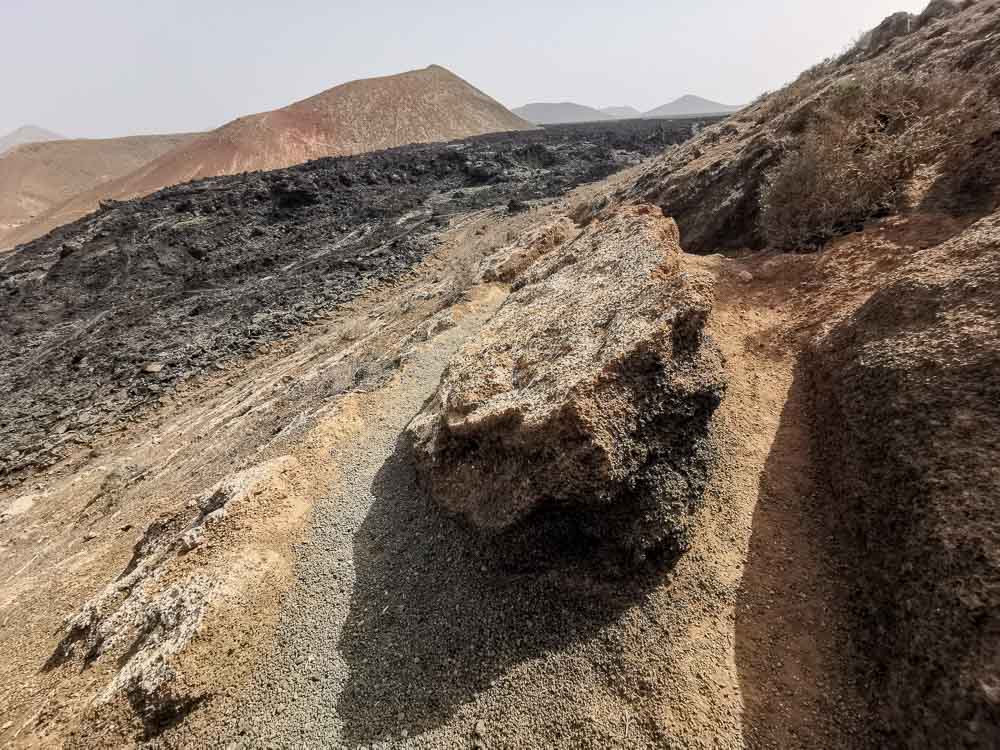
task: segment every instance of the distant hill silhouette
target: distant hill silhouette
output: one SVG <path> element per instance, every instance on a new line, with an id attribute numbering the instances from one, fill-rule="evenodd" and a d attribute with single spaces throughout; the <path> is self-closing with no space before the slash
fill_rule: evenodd
<path id="1" fill-rule="evenodd" d="M 642 118 L 642 113 L 636 108 L 629 106 L 613 106 L 611 107 L 603 107 L 600 111 L 615 118 L 622 119 Z"/>
<path id="2" fill-rule="evenodd" d="M 39 127 L 32 125 L 25 125 L 4 136 L 0 136 L 0 154 L 19 145 L 56 140 L 61 140 L 65 137 Z"/>
<path id="3" fill-rule="evenodd" d="M 561 124 L 583 122 L 593 122 L 614 119 L 612 116 L 594 108 L 570 102 L 560 103 L 533 103 L 511 110 L 517 115 L 532 123 L 539 124 Z"/>
<path id="4" fill-rule="evenodd" d="M 671 102 L 644 113 L 643 117 L 658 117 L 663 118 L 718 114 L 724 114 L 740 110 L 742 107 L 723 104 L 693 95 L 685 95 Z"/>
<path id="5" fill-rule="evenodd" d="M 687 95 L 644 113 L 630 106 L 616 106 L 599 109 L 571 102 L 541 102 L 528 104 L 512 110 L 517 115 L 532 123 L 541 124 L 560 124 L 605 121 L 615 119 L 638 118 L 667 118 L 725 114 L 737 111 L 742 107 L 726 105 L 693 95 Z"/>

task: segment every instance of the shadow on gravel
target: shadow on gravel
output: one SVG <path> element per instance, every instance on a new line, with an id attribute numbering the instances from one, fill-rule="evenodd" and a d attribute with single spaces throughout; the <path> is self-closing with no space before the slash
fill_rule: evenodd
<path id="1" fill-rule="evenodd" d="M 735 657 L 744 707 L 743 730 L 746 747 L 867 748 L 866 714 L 856 681 L 858 663 L 851 647 L 848 614 L 851 596 L 843 561 L 851 553 L 836 536 L 836 515 L 842 511 L 840 498 L 830 494 L 821 477 L 813 442 L 813 418 L 809 381 L 800 364 L 796 370 L 773 443 L 761 475 L 747 559 L 736 606 Z"/>
<path id="2" fill-rule="evenodd" d="M 441 513 L 417 486 L 407 447 L 401 444 L 376 475 L 372 490 L 375 501 L 354 542 L 356 583 L 339 647 L 350 673 L 336 710 L 344 724 L 344 740 L 352 746 L 424 732 L 440 725 L 473 697 L 519 663 L 596 636 L 660 581 L 672 562 L 664 559 L 627 578 L 611 576 L 579 536 L 542 521 L 548 543 L 544 557 L 538 553 L 538 539 L 527 539 L 525 535 L 489 540 Z"/>

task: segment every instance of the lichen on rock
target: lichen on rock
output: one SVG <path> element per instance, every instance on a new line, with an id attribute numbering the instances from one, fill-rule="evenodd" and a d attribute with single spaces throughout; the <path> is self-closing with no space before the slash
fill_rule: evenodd
<path id="1" fill-rule="evenodd" d="M 575 240 L 541 257 L 516 283 L 517 289 L 474 341 L 470 341 L 449 364 L 435 395 L 407 428 L 419 477 L 440 506 L 493 535 L 543 519 L 598 545 L 636 561 L 658 552 L 674 558 L 684 547 L 691 512 L 700 499 L 710 463 L 707 424 L 724 390 L 721 353 L 702 331 L 711 303 L 679 269 L 680 244 L 677 226 L 657 208 L 645 204 L 622 209 L 607 220 L 593 223 Z"/>

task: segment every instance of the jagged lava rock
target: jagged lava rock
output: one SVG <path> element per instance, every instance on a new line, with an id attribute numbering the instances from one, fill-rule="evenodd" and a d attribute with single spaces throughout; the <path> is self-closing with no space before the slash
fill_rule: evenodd
<path id="1" fill-rule="evenodd" d="M 500 532 L 543 515 L 549 520 L 555 516 L 601 546 L 640 560 L 655 551 L 671 556 L 682 551 L 690 515 L 702 493 L 712 455 L 706 437 L 709 420 L 724 390 L 721 353 L 702 330 L 711 303 L 679 269 L 679 236 L 676 224 L 651 205 L 626 207 L 605 221 L 595 222 L 575 240 L 545 255 L 517 280 L 516 290 L 474 341 L 468 342 L 447 367 L 437 392 L 408 428 L 419 476 L 440 505 L 487 532 Z"/>

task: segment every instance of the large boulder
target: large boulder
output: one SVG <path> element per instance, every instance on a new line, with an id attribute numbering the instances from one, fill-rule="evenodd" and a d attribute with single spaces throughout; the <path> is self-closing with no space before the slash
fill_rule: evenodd
<path id="1" fill-rule="evenodd" d="M 655 553 L 671 556 L 681 552 L 691 512 L 702 495 L 711 454 L 706 437 L 708 422 L 724 391 L 721 353 L 702 331 L 711 302 L 679 268 L 679 238 L 676 224 L 651 205 L 625 208 L 604 221 L 595 222 L 576 239 L 542 257 L 517 281 L 516 290 L 478 337 L 465 346 L 446 369 L 437 392 L 408 428 L 419 476 L 440 505 L 488 533 L 555 521 L 564 539 L 567 526 L 581 539 L 633 562 Z"/>
<path id="2" fill-rule="evenodd" d="M 965 0 L 932 0 L 919 16 L 917 22 L 917 26 L 921 28 L 929 23 L 941 19 L 950 17 L 960 12 L 967 4 Z"/>
<path id="3" fill-rule="evenodd" d="M 816 394 L 818 442 L 843 521 L 841 537 L 854 560 L 861 647 L 871 657 L 874 706 L 889 747 L 1000 747 L 1000 323 L 1000 216 L 998 212 L 941 246 L 923 252 L 852 316 L 834 329 L 809 358 Z"/>
<path id="4" fill-rule="evenodd" d="M 906 12 L 897 12 L 887 17 L 877 26 L 865 34 L 859 42 L 858 48 L 865 56 L 873 56 L 880 53 L 897 38 L 908 35 L 918 28 L 918 17 Z"/>

